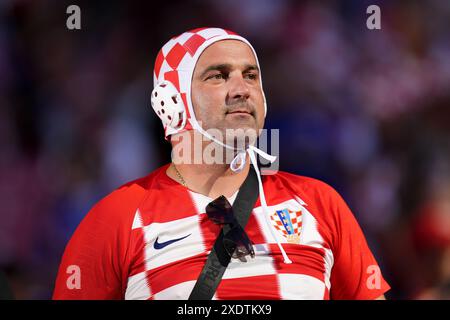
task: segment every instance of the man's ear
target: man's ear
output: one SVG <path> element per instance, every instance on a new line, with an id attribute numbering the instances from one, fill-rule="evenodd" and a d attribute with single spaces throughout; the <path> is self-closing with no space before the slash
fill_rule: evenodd
<path id="1" fill-rule="evenodd" d="M 157 114 L 160 119 L 165 127 L 170 127 L 176 130 L 182 129 L 186 122 L 187 117 L 185 109 L 185 106 L 180 94 L 175 87 L 170 81 L 164 81 L 154 87 L 151 96 L 151 103 L 152 107 Z"/>

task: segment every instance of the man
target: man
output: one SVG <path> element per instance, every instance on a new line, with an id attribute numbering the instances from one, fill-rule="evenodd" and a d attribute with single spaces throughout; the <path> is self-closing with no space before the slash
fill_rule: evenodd
<path id="1" fill-rule="evenodd" d="M 166 138 L 171 140 L 173 162 L 158 169 L 149 175 L 120 187 L 98 203 L 83 220 L 70 241 L 63 256 L 54 292 L 54 299 L 188 299 L 222 227 L 211 218 L 206 208 L 217 199 L 233 204 L 240 188 L 253 166 L 258 178 L 259 195 L 245 227 L 245 235 L 253 242 L 248 257 L 232 258 L 214 295 L 213 299 L 379 299 L 389 289 L 354 217 L 342 199 L 331 187 L 320 181 L 283 172 L 261 176 L 255 160 L 255 152 L 271 161 L 275 159 L 253 146 L 255 136 L 245 132 L 261 132 L 267 110 L 256 53 L 248 41 L 232 32 L 217 28 L 204 28 L 190 31 L 171 39 L 158 54 L 154 69 L 155 85 L 152 95 L 152 106 L 163 122 Z M 200 136 L 200 158 L 196 160 L 196 142 Z M 205 154 L 214 154 L 214 162 Z M 213 145 L 214 152 L 204 152 Z"/>

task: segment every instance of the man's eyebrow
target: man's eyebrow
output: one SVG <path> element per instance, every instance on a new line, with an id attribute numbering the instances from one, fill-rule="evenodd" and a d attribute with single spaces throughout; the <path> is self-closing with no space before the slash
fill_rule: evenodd
<path id="1" fill-rule="evenodd" d="M 257 65 L 252 64 L 249 64 L 245 65 L 244 73 L 245 72 L 252 71 L 254 70 L 258 72 L 259 72 L 259 69 Z"/>
<path id="2" fill-rule="evenodd" d="M 200 78 L 203 78 L 208 72 L 218 70 L 220 71 L 229 70 L 232 68 L 231 64 L 216 64 L 208 66 L 202 73 L 201 72 Z"/>
<path id="3" fill-rule="evenodd" d="M 225 71 L 233 69 L 231 64 L 215 64 L 209 66 L 201 73 L 200 78 L 203 78 L 208 72 L 217 70 L 220 71 Z M 244 67 L 244 72 L 246 72 L 255 70 L 259 73 L 259 69 L 257 65 L 253 64 L 246 64 Z"/>

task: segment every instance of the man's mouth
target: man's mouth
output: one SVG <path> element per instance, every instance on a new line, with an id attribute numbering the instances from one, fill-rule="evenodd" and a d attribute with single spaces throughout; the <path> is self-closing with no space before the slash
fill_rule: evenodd
<path id="1" fill-rule="evenodd" d="M 229 115 L 227 114 L 240 115 L 247 115 L 254 116 L 253 112 L 250 111 L 246 109 L 238 109 L 236 110 L 229 111 L 225 114 Z"/>

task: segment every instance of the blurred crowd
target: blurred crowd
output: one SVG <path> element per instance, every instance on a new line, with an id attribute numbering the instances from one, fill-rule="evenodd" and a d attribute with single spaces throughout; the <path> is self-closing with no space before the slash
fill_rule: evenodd
<path id="1" fill-rule="evenodd" d="M 357 218 L 392 290 L 386 296 L 391 299 L 450 299 L 450 2 L 445 0 L 417 1 L 308 1 L 270 0 L 114 2 L 108 1 L 3 0 L 0 4 L 0 266 L 15 299 L 50 299 L 59 262 L 65 246 L 76 227 L 94 203 L 125 182 L 147 174 L 170 160 L 170 145 L 164 141 L 162 127 L 150 107 L 153 63 L 159 49 L 169 38 L 190 29 L 203 26 L 218 26 L 234 30 L 251 41 L 259 55 L 268 107 L 266 127 L 280 130 L 280 170 L 322 179 L 342 194 Z M 81 9 L 81 30 L 67 30 L 66 7 L 76 3 Z M 368 30 L 366 7 L 375 3 L 381 7 L 381 30 Z"/>

